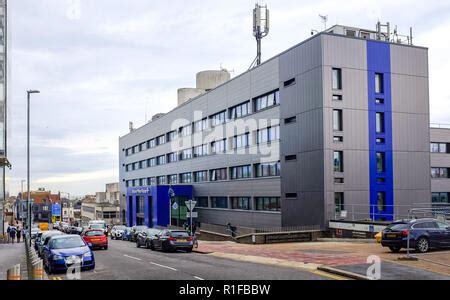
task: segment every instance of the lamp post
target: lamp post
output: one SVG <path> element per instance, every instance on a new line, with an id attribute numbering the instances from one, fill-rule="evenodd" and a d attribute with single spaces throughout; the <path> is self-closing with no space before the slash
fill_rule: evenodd
<path id="1" fill-rule="evenodd" d="M 30 245 L 31 246 L 31 220 L 30 189 L 30 98 L 31 94 L 36 94 L 40 93 L 40 91 L 34 90 L 30 90 L 28 91 L 27 92 L 27 196 L 28 226 L 28 230 Z"/>

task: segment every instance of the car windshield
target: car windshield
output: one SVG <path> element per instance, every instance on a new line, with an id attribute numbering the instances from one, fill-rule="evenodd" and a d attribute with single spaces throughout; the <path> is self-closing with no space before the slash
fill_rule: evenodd
<path id="1" fill-rule="evenodd" d="M 183 231 L 173 231 L 172 233 L 171 231 L 171 236 L 176 238 L 183 237 L 187 237 L 190 235 L 187 232 Z"/>
<path id="2" fill-rule="evenodd" d="M 78 236 L 70 236 L 68 237 L 60 238 L 52 240 L 52 249 L 66 249 L 83 247 L 86 245 L 85 244 L 82 239 Z"/>
<path id="3" fill-rule="evenodd" d="M 90 224 L 90 227 L 94 229 L 103 229 L 105 228 L 104 224 L 96 223 L 98 224 Z"/>
<path id="4" fill-rule="evenodd" d="M 86 231 L 86 236 L 103 236 L 104 234 L 104 232 L 102 231 L 88 231 L 87 233 Z"/>
<path id="5" fill-rule="evenodd" d="M 404 223 L 395 223 L 397 224 L 392 224 L 387 227 L 387 229 L 393 230 L 395 231 L 408 229 L 409 227 L 409 225 Z"/>

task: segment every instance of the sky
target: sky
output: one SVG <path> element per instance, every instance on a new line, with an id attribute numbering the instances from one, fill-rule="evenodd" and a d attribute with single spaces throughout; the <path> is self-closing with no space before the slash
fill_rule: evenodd
<path id="1" fill-rule="evenodd" d="M 9 58 L 8 157 L 13 166 L 7 177 L 7 192 L 16 196 L 26 175 L 26 90 L 37 89 L 42 93 L 31 97 L 31 189 L 45 188 L 54 192 L 68 193 L 74 197 L 105 190 L 105 183 L 118 182 L 119 154 L 118 138 L 128 133 L 128 123 L 132 120 L 137 128 L 154 114 L 169 111 L 177 105 L 177 88 L 195 86 L 195 75 L 198 71 L 223 68 L 230 70 L 233 77 L 246 71 L 256 55 L 256 45 L 252 35 L 252 12 L 255 0 L 64 0 L 9 0 Z M 378 20 L 398 26 L 399 32 L 407 34 L 411 25 L 414 31 L 414 44 L 429 47 L 431 122 L 450 124 L 450 91 L 447 87 L 450 51 L 450 2 L 438 0 L 352 0 L 348 1 L 266 0 L 272 16 L 270 35 L 263 40 L 263 61 L 310 37 L 312 29 L 323 30 L 324 25 L 318 15 L 328 15 L 328 27 L 338 24 L 374 29 Z"/>

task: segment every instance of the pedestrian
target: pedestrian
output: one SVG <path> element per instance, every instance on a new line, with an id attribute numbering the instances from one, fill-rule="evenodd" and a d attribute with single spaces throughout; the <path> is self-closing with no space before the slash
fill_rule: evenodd
<path id="1" fill-rule="evenodd" d="M 17 230 L 16 237 L 17 235 L 17 243 L 20 243 L 22 231 L 19 227 Z"/>
<path id="2" fill-rule="evenodd" d="M 8 225 L 6 237 L 8 245 L 10 241 L 10 236 L 11 226 Z"/>
<path id="3" fill-rule="evenodd" d="M 9 234 L 12 244 L 14 244 L 17 230 L 16 229 L 15 227 L 11 227 L 11 229 L 9 233 Z"/>

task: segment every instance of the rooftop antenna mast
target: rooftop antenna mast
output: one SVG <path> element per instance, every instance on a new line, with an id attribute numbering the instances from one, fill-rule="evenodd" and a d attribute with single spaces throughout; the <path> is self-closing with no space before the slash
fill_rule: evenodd
<path id="1" fill-rule="evenodd" d="M 324 30 L 325 30 L 327 29 L 328 15 L 319 15 L 320 19 L 321 17 L 322 22 L 324 25 Z"/>
<path id="2" fill-rule="evenodd" d="M 257 2 L 253 11 L 253 34 L 256 39 L 257 43 L 257 55 L 255 59 L 251 64 L 250 69 L 254 66 L 259 66 L 262 61 L 261 57 L 262 57 L 261 43 L 263 38 L 269 34 L 270 22 L 270 14 L 267 5 L 259 5 Z"/>

